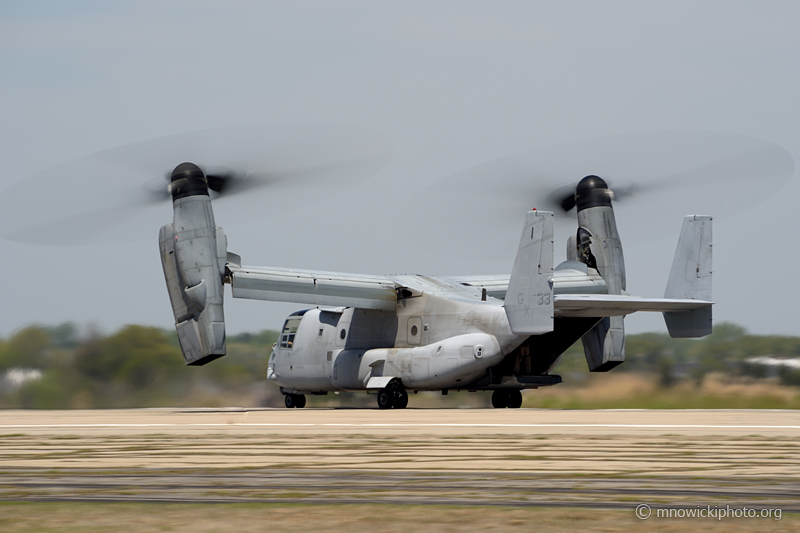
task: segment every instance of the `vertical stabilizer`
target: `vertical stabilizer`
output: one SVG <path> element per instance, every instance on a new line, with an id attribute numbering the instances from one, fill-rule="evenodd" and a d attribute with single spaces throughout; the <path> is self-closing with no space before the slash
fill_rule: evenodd
<path id="1" fill-rule="evenodd" d="M 712 292 L 712 216 L 689 215 L 685 217 L 673 262 L 664 298 L 694 299 L 711 302 Z M 712 309 L 709 305 L 692 311 L 680 312 L 664 312 L 664 318 L 671 337 L 700 337 L 712 333 Z"/>
<path id="2" fill-rule="evenodd" d="M 504 306 L 512 332 L 518 335 L 539 335 L 553 331 L 554 324 L 553 283 L 553 213 L 533 210 L 526 213 L 526 220 L 509 283 Z"/>

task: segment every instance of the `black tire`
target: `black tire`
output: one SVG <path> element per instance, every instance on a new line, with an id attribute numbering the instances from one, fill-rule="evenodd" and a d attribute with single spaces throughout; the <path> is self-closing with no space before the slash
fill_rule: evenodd
<path id="1" fill-rule="evenodd" d="M 522 404 L 522 398 L 521 391 L 516 389 L 508 390 L 507 403 L 507 407 L 514 409 L 520 408 Z"/>
<path id="2" fill-rule="evenodd" d="M 394 400 L 394 396 L 392 391 L 385 388 L 379 390 L 377 397 L 377 401 L 379 409 L 390 409 L 393 405 Z"/>
<path id="3" fill-rule="evenodd" d="M 285 406 L 288 408 L 292 408 L 296 407 L 295 402 L 296 404 L 294 395 L 290 394 L 286 394 L 285 397 Z"/>
<path id="4" fill-rule="evenodd" d="M 508 395 L 506 390 L 502 389 L 495 389 L 492 395 L 492 406 L 495 408 L 504 408 L 508 406 Z"/>
<path id="5" fill-rule="evenodd" d="M 295 404 L 297 408 L 304 408 L 306 404 L 306 397 L 303 395 L 295 395 Z"/>
<path id="6" fill-rule="evenodd" d="M 406 390 L 401 387 L 397 387 L 394 391 L 393 407 L 397 409 L 402 409 L 407 407 L 408 403 L 408 394 Z"/>

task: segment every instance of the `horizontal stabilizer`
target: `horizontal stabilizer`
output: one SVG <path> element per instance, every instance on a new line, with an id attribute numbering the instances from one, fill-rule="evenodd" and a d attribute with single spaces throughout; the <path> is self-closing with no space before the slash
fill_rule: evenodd
<path id="1" fill-rule="evenodd" d="M 561 317 L 603 317 L 622 316 L 640 311 L 653 312 L 688 312 L 710 306 L 712 302 L 708 301 L 689 299 L 645 298 L 627 295 L 590 295 L 555 295 L 555 315 Z"/>

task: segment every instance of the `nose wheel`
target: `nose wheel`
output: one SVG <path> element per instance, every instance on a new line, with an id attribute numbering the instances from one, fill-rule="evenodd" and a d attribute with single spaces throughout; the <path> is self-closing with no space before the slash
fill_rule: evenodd
<path id="1" fill-rule="evenodd" d="M 520 408 L 522 403 L 522 396 L 520 391 L 516 389 L 496 389 L 492 395 L 492 406 L 495 408 Z"/>
<path id="2" fill-rule="evenodd" d="M 305 407 L 306 403 L 306 399 L 304 395 L 298 394 L 285 394 L 285 406 L 288 408 L 301 408 Z"/>

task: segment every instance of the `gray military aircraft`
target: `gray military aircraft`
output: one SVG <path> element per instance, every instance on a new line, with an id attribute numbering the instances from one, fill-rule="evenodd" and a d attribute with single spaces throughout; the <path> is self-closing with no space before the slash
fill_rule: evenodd
<path id="1" fill-rule="evenodd" d="M 379 408 L 406 408 L 409 391 L 491 391 L 494 407 L 520 407 L 522 390 L 554 385 L 562 380 L 551 372 L 563 352 L 580 338 L 590 371 L 607 372 L 625 361 L 624 316 L 639 311 L 663 312 L 670 336 L 697 337 L 711 333 L 711 217 L 692 215 L 685 218 L 663 298 L 642 298 L 628 295 L 622 247 L 612 205 L 646 192 L 688 187 L 680 205 L 694 200 L 693 210 L 720 211 L 742 208 L 730 202 L 739 195 L 746 206 L 772 193 L 792 176 L 795 164 L 786 150 L 766 141 L 736 135 L 705 132 L 653 132 L 586 140 L 512 155 L 452 175 L 405 202 L 419 212 L 410 223 L 422 221 L 424 212 L 457 221 L 457 229 L 436 240 L 437 253 L 475 253 L 474 241 L 491 236 L 493 248 L 481 244 L 479 257 L 496 257 L 495 249 L 507 250 L 510 259 L 515 242 L 496 246 L 517 222 L 523 226 L 511 275 L 442 277 L 415 275 L 378 276 L 243 265 L 240 257 L 227 251 L 227 238 L 216 222 L 212 202 L 228 224 L 249 213 L 263 212 L 264 198 L 249 193 L 267 185 L 274 196 L 301 194 L 304 202 L 327 201 L 346 183 L 365 179 L 380 170 L 391 158 L 390 142 L 375 132 L 352 126 L 301 123 L 227 127 L 153 139 L 106 150 L 35 174 L 0 193 L 0 237 L 26 242 L 55 244 L 124 241 L 163 215 L 158 200 L 172 200 L 174 220 L 159 230 L 162 264 L 183 355 L 188 365 L 203 365 L 226 354 L 223 287 L 230 283 L 234 298 L 294 302 L 307 307 L 287 317 L 267 364 L 267 379 L 281 387 L 287 407 L 304 407 L 305 396 L 340 391 L 376 392 Z M 554 236 L 571 220 L 566 241 L 566 261 L 554 266 Z M 583 175 L 588 167 L 614 178 L 633 178 L 634 182 L 609 184 L 595 175 L 565 187 L 571 178 Z M 293 218 L 294 203 L 271 201 L 269 212 L 277 219 Z M 663 218 L 648 212 L 648 237 L 658 232 Z M 160 176 L 180 160 L 212 163 L 214 167 L 184 163 Z M 235 210 L 221 197 L 239 193 Z M 416 243 L 430 234 L 425 227 L 414 233 Z M 541 210 L 527 210 L 534 201 Z"/>
<path id="2" fill-rule="evenodd" d="M 577 209 L 577 229 L 566 242 L 567 260 L 554 267 L 554 213 L 534 210 L 519 214 L 522 228 L 517 255 L 510 276 L 431 277 L 420 275 L 378 276 L 243 265 L 240 256 L 227 251 L 227 238 L 215 220 L 209 190 L 222 190 L 225 177 L 208 175 L 197 165 L 183 162 L 172 171 L 169 188 L 173 205 L 173 222 L 161 227 L 159 241 L 163 268 L 183 355 L 188 365 L 203 365 L 226 354 L 223 285 L 231 284 L 233 298 L 293 302 L 312 306 L 288 316 L 268 361 L 267 379 L 281 387 L 287 407 L 304 407 L 307 395 L 323 395 L 333 391 L 375 391 L 380 409 L 407 407 L 409 391 L 492 391 L 492 405 L 497 408 L 522 406 L 521 390 L 559 384 L 562 378 L 550 373 L 563 351 L 581 338 L 590 372 L 605 372 L 625 362 L 624 316 L 637 311 L 661 312 L 672 337 L 699 337 L 711 333 L 712 217 L 693 215 L 685 217 L 664 298 L 645 298 L 628 295 L 622 247 L 612 207 L 613 194 L 604 180 L 594 175 L 583 178 L 560 202 L 565 210 Z"/>

